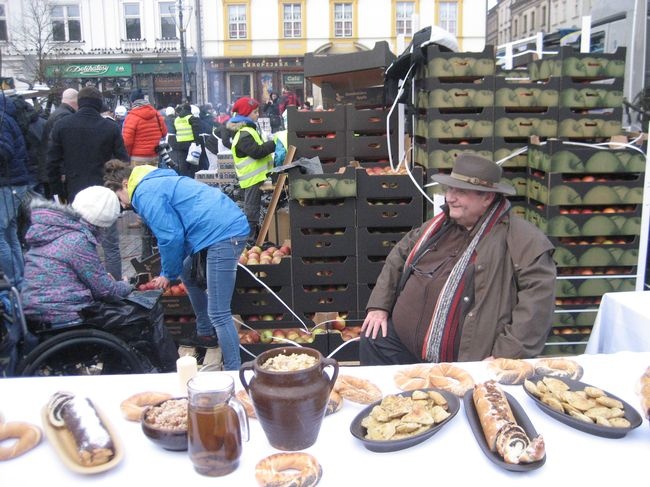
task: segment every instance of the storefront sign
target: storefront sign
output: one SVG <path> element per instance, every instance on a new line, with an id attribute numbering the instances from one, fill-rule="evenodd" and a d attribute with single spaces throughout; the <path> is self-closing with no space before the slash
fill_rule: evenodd
<path id="1" fill-rule="evenodd" d="M 302 67 L 303 62 L 302 58 L 292 58 L 288 59 L 284 58 L 273 58 L 269 59 L 265 58 L 261 59 L 234 59 L 218 60 L 214 60 L 210 61 L 210 68 L 215 69 L 263 69 L 267 70 L 270 69 L 296 67 Z"/>
<path id="2" fill-rule="evenodd" d="M 130 77 L 132 74 L 132 69 L 130 64 L 105 63 L 107 64 L 80 64 L 60 65 L 48 66 L 45 74 L 49 77 L 55 77 L 60 76 L 64 78 L 105 77 Z"/>
<path id="3" fill-rule="evenodd" d="M 302 74 L 283 74 L 283 84 L 286 85 L 302 85 L 304 81 L 304 75 Z"/>

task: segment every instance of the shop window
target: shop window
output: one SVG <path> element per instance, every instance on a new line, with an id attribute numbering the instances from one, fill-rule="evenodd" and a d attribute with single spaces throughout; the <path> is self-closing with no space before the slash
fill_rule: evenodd
<path id="1" fill-rule="evenodd" d="M 352 3 L 334 3 L 334 37 L 341 38 L 348 37 L 352 37 L 353 33 L 353 7 Z"/>
<path id="2" fill-rule="evenodd" d="M 129 40 L 139 40 L 142 38 L 141 33 L 140 4 L 138 3 L 125 3 L 124 6 L 125 31 L 126 39 Z"/>
<path id="3" fill-rule="evenodd" d="M 439 12 L 439 21 L 438 25 L 442 28 L 455 35 L 459 32 L 457 31 L 458 15 L 458 5 L 456 1 L 443 1 L 438 4 Z"/>
<path id="4" fill-rule="evenodd" d="M 298 3 L 285 3 L 283 6 L 283 34 L 285 38 L 298 38 L 302 37 L 302 6 Z"/>
<path id="5" fill-rule="evenodd" d="M 396 35 L 413 36 L 413 16 L 415 12 L 415 2 L 397 2 L 395 10 L 396 14 Z"/>
<path id="6" fill-rule="evenodd" d="M 81 28 L 80 11 L 78 3 L 70 5 L 55 5 L 51 7 L 52 36 L 52 40 L 58 42 L 81 41 Z"/>
<path id="7" fill-rule="evenodd" d="M 160 19 L 161 39 L 176 39 L 177 35 L 175 15 L 175 2 L 162 2 L 159 4 L 160 14 Z"/>
<path id="8" fill-rule="evenodd" d="M 229 39 L 247 39 L 247 17 L 246 13 L 247 9 L 247 5 L 238 4 L 228 5 L 228 21 Z"/>

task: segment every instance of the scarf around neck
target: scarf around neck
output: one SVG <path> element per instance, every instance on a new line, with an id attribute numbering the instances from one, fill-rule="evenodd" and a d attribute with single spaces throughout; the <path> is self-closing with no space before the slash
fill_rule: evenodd
<path id="1" fill-rule="evenodd" d="M 459 322 L 459 304 L 465 285 L 467 267 L 475 260 L 475 250 L 480 242 L 491 230 L 494 226 L 510 209 L 510 203 L 505 198 L 501 198 L 491 205 L 482 219 L 474 236 L 452 270 L 440 293 L 426 334 L 420 357 L 428 362 L 453 361 L 453 345 Z M 428 242 L 442 227 L 448 219 L 447 213 L 443 212 L 431 220 L 429 225 L 424 231 L 407 257 L 404 269 L 408 268 L 421 249 L 427 246 Z"/>

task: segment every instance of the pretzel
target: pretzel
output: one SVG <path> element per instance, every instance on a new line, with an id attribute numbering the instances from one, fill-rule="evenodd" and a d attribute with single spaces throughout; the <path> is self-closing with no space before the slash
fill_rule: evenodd
<path id="1" fill-rule="evenodd" d="M 428 388 L 429 386 L 429 372 L 432 366 L 428 365 L 415 365 L 415 366 L 405 369 L 397 371 L 394 376 L 394 382 L 401 390 L 406 391 Z"/>
<path id="2" fill-rule="evenodd" d="M 441 363 L 431 366 L 429 374 L 429 387 L 438 388 L 452 393 L 458 396 L 463 396 L 467 390 L 471 389 L 474 385 L 474 381 L 470 374 L 463 369 L 454 365 L 447 363 Z"/>
<path id="3" fill-rule="evenodd" d="M 558 358 L 539 359 L 535 364 L 535 373 L 539 375 L 578 380 L 583 376 L 583 368 L 576 362 L 570 359 Z"/>
<path id="4" fill-rule="evenodd" d="M 5 440 L 14 438 L 18 441 L 7 447 L 0 447 L 0 461 L 10 460 L 19 456 L 29 451 L 35 447 L 40 443 L 42 435 L 40 428 L 32 424 L 23 422 L 9 422 L 0 424 L 0 443 Z"/>
<path id="5" fill-rule="evenodd" d="M 253 406 L 252 401 L 248 393 L 243 388 L 235 394 L 237 398 L 243 406 L 245 410 L 248 417 L 251 418 L 256 418 L 256 414 Z"/>
<path id="6" fill-rule="evenodd" d="M 502 358 L 497 358 L 488 362 L 487 365 L 488 370 L 492 373 L 500 384 L 509 385 L 518 385 L 523 383 L 527 379 L 531 377 L 534 373 L 534 367 L 529 363 L 522 360 Z"/>
<path id="7" fill-rule="evenodd" d="M 368 404 L 380 400 L 382 397 L 382 391 L 375 385 L 367 380 L 347 375 L 339 375 L 333 389 L 337 393 L 344 398 L 357 403 L 364 404 Z"/>
<path id="8" fill-rule="evenodd" d="M 314 456 L 305 453 L 277 453 L 269 456 L 260 461 L 255 468 L 255 475 L 259 486 L 264 487 L 312 487 L 317 485 L 322 475 L 322 468 Z"/>
<path id="9" fill-rule="evenodd" d="M 120 405 L 121 412 L 125 418 L 130 421 L 140 421 L 143 412 L 146 406 L 154 405 L 172 398 L 170 394 L 159 392 L 142 392 L 133 395 L 123 401 Z"/>

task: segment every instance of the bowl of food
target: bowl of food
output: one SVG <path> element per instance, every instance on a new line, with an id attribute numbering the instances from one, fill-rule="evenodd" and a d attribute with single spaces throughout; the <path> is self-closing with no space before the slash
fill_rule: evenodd
<path id="1" fill-rule="evenodd" d="M 165 449 L 175 451 L 185 451 L 188 447 L 187 433 L 188 401 L 186 397 L 168 399 L 157 404 L 147 407 L 142 415 L 141 422 L 142 429 L 145 435 L 153 442 Z"/>

